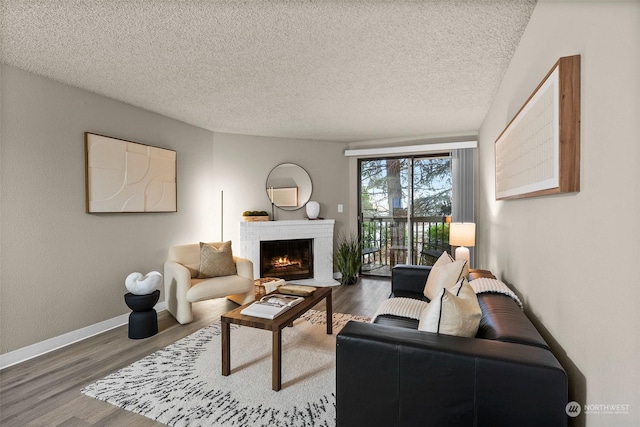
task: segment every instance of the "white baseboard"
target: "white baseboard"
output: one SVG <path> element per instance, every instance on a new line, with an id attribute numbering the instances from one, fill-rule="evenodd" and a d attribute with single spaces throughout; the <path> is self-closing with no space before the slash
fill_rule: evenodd
<path id="1" fill-rule="evenodd" d="M 0 370 L 7 368 L 14 365 L 45 354 L 58 349 L 110 330 L 128 323 L 129 314 L 123 314 L 123 315 L 97 323 L 56 337 L 24 347 L 8 353 L 0 355 Z M 154 308 L 159 312 L 167 309 L 164 301 L 157 304 Z"/>

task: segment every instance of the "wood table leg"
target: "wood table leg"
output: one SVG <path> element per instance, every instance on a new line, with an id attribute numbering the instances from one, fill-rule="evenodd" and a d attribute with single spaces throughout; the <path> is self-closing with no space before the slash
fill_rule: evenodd
<path id="1" fill-rule="evenodd" d="M 274 330 L 272 337 L 272 389 L 275 391 L 279 391 L 281 388 L 281 357 L 282 353 L 281 340 L 281 330 Z"/>
<path id="2" fill-rule="evenodd" d="M 326 321 L 327 325 L 327 334 L 332 334 L 332 293 L 329 293 L 326 298 L 326 313 L 327 317 Z"/>
<path id="3" fill-rule="evenodd" d="M 222 375 L 227 377 L 230 373 L 230 322 L 221 321 L 222 331 L 221 341 L 222 345 Z"/>

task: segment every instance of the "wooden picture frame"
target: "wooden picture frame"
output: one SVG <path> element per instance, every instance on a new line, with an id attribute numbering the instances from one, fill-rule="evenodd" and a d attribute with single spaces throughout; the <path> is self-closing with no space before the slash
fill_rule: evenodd
<path id="1" fill-rule="evenodd" d="M 580 55 L 560 58 L 499 136 L 495 142 L 496 200 L 503 200 L 580 191 Z"/>
<path id="2" fill-rule="evenodd" d="M 177 212 L 176 151 L 86 132 L 85 133 L 85 161 L 86 213 L 167 212 Z"/>

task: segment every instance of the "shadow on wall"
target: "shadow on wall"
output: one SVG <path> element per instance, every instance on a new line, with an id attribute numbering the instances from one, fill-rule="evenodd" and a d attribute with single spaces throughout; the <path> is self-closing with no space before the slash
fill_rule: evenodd
<path id="1" fill-rule="evenodd" d="M 549 332 L 532 313 L 525 309 L 526 314 L 540 333 L 550 346 L 552 351 L 567 373 L 568 379 L 568 400 L 578 402 L 583 409 L 586 402 L 586 378 L 568 356 L 566 352 L 557 341 L 553 338 Z M 586 417 L 583 410 L 577 417 L 568 417 L 568 427 L 584 427 L 586 424 Z"/>
<path id="2" fill-rule="evenodd" d="M 568 356 L 566 352 L 562 347 L 534 314 L 529 310 L 526 304 L 524 312 L 529 319 L 548 344 L 552 352 L 565 370 L 568 378 L 568 402 L 576 401 L 583 409 L 586 402 L 587 391 L 586 378 L 583 374 Z M 585 427 L 586 423 L 586 417 L 583 410 L 577 417 L 568 417 L 567 425 L 570 427 Z M 525 300 L 520 292 L 507 281 L 503 279 L 504 283 L 517 294 L 520 299 L 524 302 Z"/>

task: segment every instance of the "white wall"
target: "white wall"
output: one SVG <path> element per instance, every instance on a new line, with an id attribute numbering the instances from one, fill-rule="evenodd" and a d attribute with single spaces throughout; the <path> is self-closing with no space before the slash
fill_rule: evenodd
<path id="1" fill-rule="evenodd" d="M 478 248 L 480 268 L 488 268 L 516 289 L 530 312 L 557 342 L 556 349 L 570 375 L 570 397 L 583 405 L 628 404 L 628 414 L 583 414 L 575 422 L 592 426 L 640 426 L 640 365 L 637 358 L 640 353 L 640 287 L 637 282 L 638 249 L 640 206 L 640 148 L 640 2 L 556 2 L 538 3 L 487 116 L 480 130 L 478 202 Z M 581 90 L 581 189 L 580 193 L 495 202 L 493 145 L 499 134 L 559 57 L 580 54 L 582 62 Z"/>
<path id="2" fill-rule="evenodd" d="M 1 182 L 0 325 L 2 354 L 131 312 L 124 303 L 124 278 L 131 272 L 161 271 L 169 246 L 180 242 L 212 238 L 214 234 L 209 215 L 213 205 L 212 133 L 171 119 L 3 65 L 1 77 L 2 104 L 0 174 Z M 84 134 L 87 131 L 177 150 L 178 213 L 106 214 L 85 214 L 85 182 Z"/>

